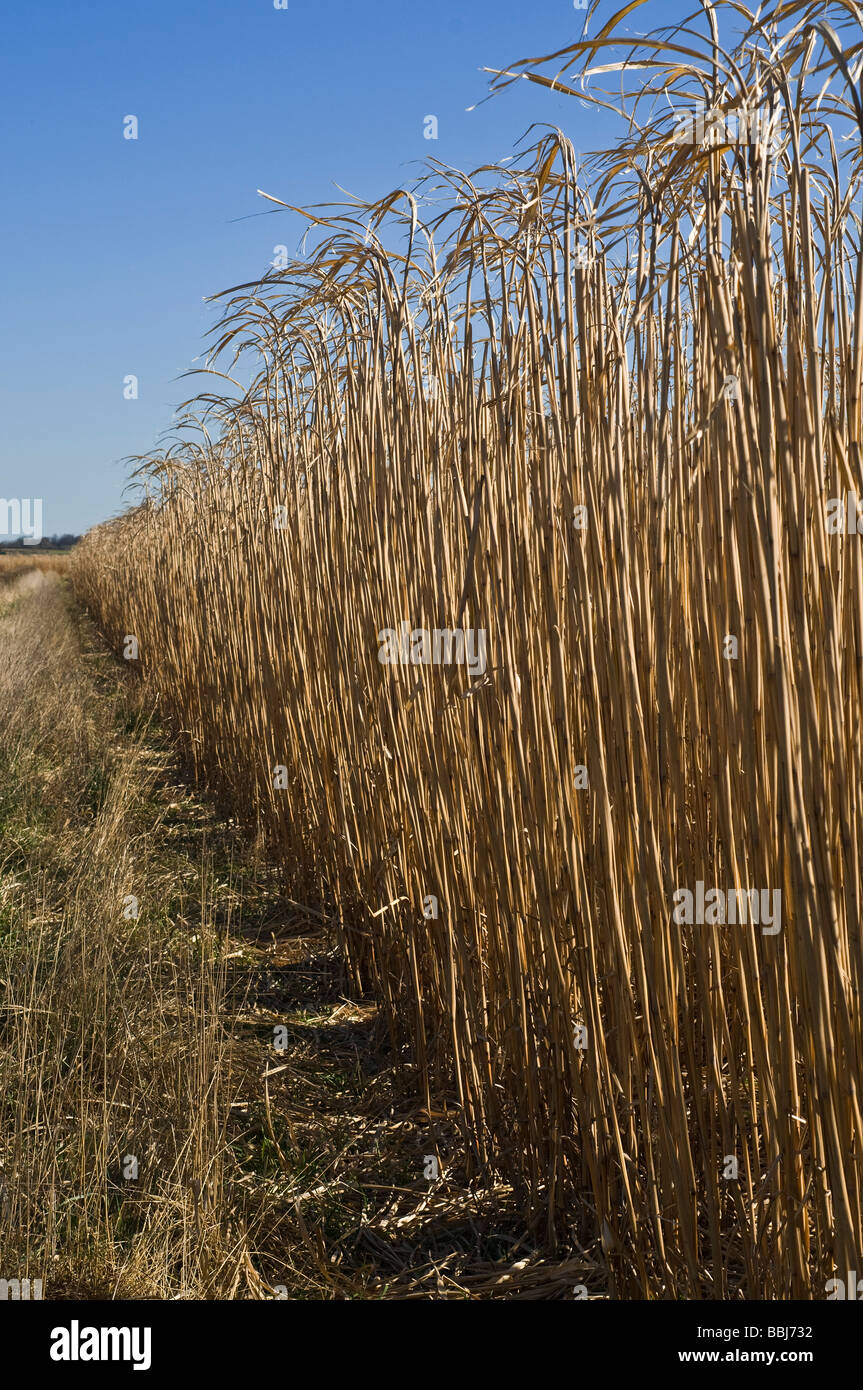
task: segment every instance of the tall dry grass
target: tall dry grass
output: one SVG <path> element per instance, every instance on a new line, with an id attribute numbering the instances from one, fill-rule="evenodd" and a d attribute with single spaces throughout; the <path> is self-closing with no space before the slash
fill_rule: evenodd
<path id="1" fill-rule="evenodd" d="M 224 374 L 198 401 L 199 432 L 182 432 L 148 467 L 148 496 L 127 517 L 91 532 L 72 557 L 76 587 L 114 643 L 133 633 L 201 777 L 269 831 L 284 864 L 286 889 L 338 919 L 351 968 L 383 996 L 395 1039 L 409 1042 L 429 1111 L 455 1106 L 474 1173 L 504 1172 L 552 1239 L 601 1235 L 612 1297 L 819 1297 L 834 1269 L 858 1268 L 861 1255 L 861 698 L 863 571 L 860 537 L 827 531 L 827 499 L 863 489 L 860 452 L 863 349 L 859 99 L 850 73 L 860 54 L 858 9 L 846 4 L 789 4 L 753 23 L 730 55 L 703 25 L 633 45 L 614 29 L 525 68 L 534 78 L 600 101 L 595 77 L 582 89 L 568 69 L 616 63 L 644 97 L 664 90 L 679 103 L 765 106 L 784 121 L 780 145 L 679 146 L 669 110 L 625 101 L 631 134 L 581 168 L 561 133 L 546 134 L 513 171 L 467 176 L 436 166 L 420 187 L 368 208 L 317 214 L 318 243 L 303 261 L 228 292 L 213 354 Z M 489 669 L 474 680 L 463 666 L 381 665 L 378 633 L 404 620 L 412 627 L 486 629 Z M 674 922 L 674 892 L 697 885 L 781 890 L 782 929 Z M 439 917 L 423 917 L 426 896 L 439 899 Z"/>

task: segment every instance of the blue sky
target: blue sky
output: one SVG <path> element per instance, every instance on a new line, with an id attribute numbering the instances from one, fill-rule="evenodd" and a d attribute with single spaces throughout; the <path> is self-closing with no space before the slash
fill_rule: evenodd
<path id="1" fill-rule="evenodd" d="M 277 243 L 298 249 L 302 220 L 289 212 L 266 217 L 258 188 L 303 206 L 340 197 L 334 184 L 373 199 L 416 177 L 428 155 L 466 169 L 506 156 L 533 120 L 561 125 L 578 149 L 591 150 L 603 141 L 602 119 L 572 100 L 523 83 L 470 112 L 465 109 L 487 95 L 487 78 L 479 69 L 553 51 L 580 36 L 585 16 L 568 0 L 435 0 L 435 4 L 298 0 L 277 11 L 270 0 L 150 0 L 144 5 L 91 0 L 80 6 L 51 1 L 5 9 L 0 114 L 6 136 L 0 350 L 0 497 L 44 498 L 43 533 L 81 531 L 121 509 L 127 473 L 122 458 L 151 449 L 194 384 L 176 379 L 200 352 L 214 312 L 203 297 L 263 273 Z M 686 11 L 677 0 L 652 4 L 653 21 L 668 22 Z M 131 373 L 139 379 L 139 399 L 124 400 L 123 381 Z M 423 118 L 438 116 L 439 140 L 423 139 Z M 123 118 L 138 116 L 139 139 L 123 139 Z"/>

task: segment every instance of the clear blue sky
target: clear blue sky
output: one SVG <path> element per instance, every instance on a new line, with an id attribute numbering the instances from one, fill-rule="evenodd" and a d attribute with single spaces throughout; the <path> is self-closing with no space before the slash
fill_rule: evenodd
<path id="1" fill-rule="evenodd" d="M 553 51 L 580 36 L 585 16 L 568 0 L 440 0 L 429 4 L 395 0 L 291 0 L 285 12 L 268 0 L 150 0 L 139 4 L 46 1 L 5 7 L 0 97 L 4 142 L 0 362 L 0 497 L 44 498 L 43 533 L 79 532 L 122 509 L 126 473 L 121 458 L 151 449 L 194 383 L 176 379 L 198 354 L 215 312 L 202 297 L 263 273 L 277 242 L 297 250 L 302 220 L 290 213 L 252 217 L 266 208 L 257 187 L 303 206 L 340 197 L 335 182 L 363 197 L 378 197 L 419 175 L 418 162 L 430 155 L 465 169 L 506 156 L 533 120 L 561 125 L 578 149 L 594 149 L 603 139 L 598 117 L 575 101 L 523 82 L 470 113 L 465 108 L 486 96 L 488 78 L 479 69 Z M 648 7 L 655 22 L 670 22 L 696 5 L 663 0 Z M 140 120 L 138 141 L 123 139 L 123 118 L 133 113 Z M 438 116 L 439 140 L 423 139 L 423 118 Z M 139 377 L 139 399 L 122 398 L 127 373 Z M 602 6 L 606 18 L 623 4 Z"/>

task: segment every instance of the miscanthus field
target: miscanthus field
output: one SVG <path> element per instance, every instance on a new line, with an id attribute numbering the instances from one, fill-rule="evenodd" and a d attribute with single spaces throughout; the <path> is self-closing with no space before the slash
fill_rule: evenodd
<path id="1" fill-rule="evenodd" d="M 860 223 L 863 33 L 856 4 L 790 2 L 750 15 L 718 3 L 679 29 L 623 38 L 620 15 L 585 40 L 492 77 L 497 101 L 523 76 L 626 114 L 615 146 L 580 161 L 563 131 L 533 129 L 510 164 L 465 174 L 432 162 L 419 180 L 376 204 L 316 208 L 305 254 L 217 297 L 208 373 L 165 447 L 135 464 L 138 492 L 128 513 L 88 533 L 59 572 L 28 566 L 0 589 L 4 860 L 0 865 L 0 1153 L 5 1231 L 27 1267 L 78 1295 L 184 1297 L 582 1297 L 620 1299 L 821 1299 L 835 1273 L 863 1267 L 861 944 L 863 593 L 863 253 Z"/>

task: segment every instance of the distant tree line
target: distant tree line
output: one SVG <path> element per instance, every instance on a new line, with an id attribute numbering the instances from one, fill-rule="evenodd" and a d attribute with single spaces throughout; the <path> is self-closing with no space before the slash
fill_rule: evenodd
<path id="1" fill-rule="evenodd" d="M 68 550 L 80 539 L 79 535 L 67 533 L 61 535 L 45 536 L 36 544 L 25 544 L 24 538 L 20 537 L 14 540 L 0 544 L 0 553 L 7 553 L 13 551 L 33 551 L 37 549 L 58 550 Z"/>

